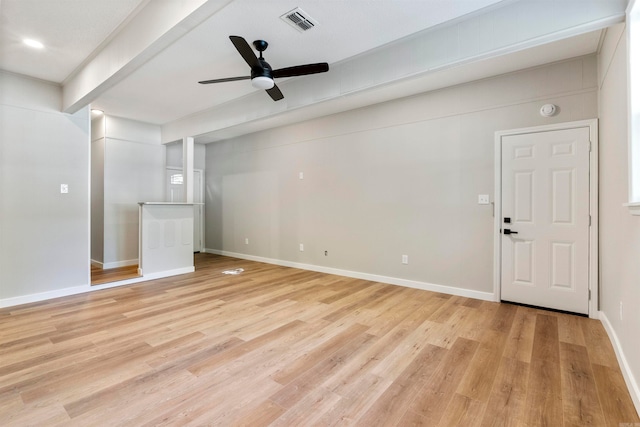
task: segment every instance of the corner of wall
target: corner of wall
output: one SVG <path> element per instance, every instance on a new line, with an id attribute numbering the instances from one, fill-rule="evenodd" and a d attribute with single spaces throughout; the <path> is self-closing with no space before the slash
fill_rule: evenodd
<path id="1" fill-rule="evenodd" d="M 637 413 L 640 415 L 640 387 L 634 376 L 629 363 L 617 335 L 605 313 L 601 311 L 599 313 L 599 317 L 612 344 L 626 384 L 629 391 Z"/>

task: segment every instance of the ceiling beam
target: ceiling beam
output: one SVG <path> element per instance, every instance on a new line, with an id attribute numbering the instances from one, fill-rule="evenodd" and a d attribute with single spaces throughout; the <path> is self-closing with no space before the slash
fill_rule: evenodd
<path id="1" fill-rule="evenodd" d="M 74 113 L 91 102 L 98 96 L 121 81 L 150 59 L 231 2 L 233 0 L 149 0 L 128 21 L 81 66 L 63 83 L 63 112 Z"/>
<path id="2" fill-rule="evenodd" d="M 344 99 L 408 81 L 414 84 L 418 79 L 464 66 L 472 70 L 474 64 L 484 62 L 610 26 L 624 20 L 627 0 L 518 0 L 504 2 L 453 21 L 425 30 L 379 48 L 331 65 L 329 73 L 291 79 L 278 84 L 285 96 L 283 101 L 273 102 L 260 91 L 166 124 L 162 126 L 163 143 L 179 140 L 185 135 L 195 135 L 197 142 L 209 142 L 220 139 L 221 135 L 238 135 L 244 125 L 249 129 L 256 129 L 251 123 L 262 123 L 261 128 L 268 121 L 283 123 L 282 116 L 304 108 L 320 112 L 328 109 L 309 107 L 329 102 L 345 104 Z M 398 96 L 409 96 L 405 86 Z M 308 118 L 314 114 L 301 114 Z M 353 105 L 363 106 L 360 101 Z"/>

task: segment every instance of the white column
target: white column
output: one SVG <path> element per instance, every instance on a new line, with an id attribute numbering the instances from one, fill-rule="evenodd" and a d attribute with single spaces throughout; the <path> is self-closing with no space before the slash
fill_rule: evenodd
<path id="1" fill-rule="evenodd" d="M 194 137 L 183 137 L 183 181 L 185 198 L 184 202 L 189 203 L 193 203 L 194 199 L 194 186 L 193 182 L 194 172 Z"/>

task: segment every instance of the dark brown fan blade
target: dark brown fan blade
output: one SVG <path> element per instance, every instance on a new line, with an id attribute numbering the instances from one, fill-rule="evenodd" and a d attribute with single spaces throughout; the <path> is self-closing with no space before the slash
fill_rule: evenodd
<path id="1" fill-rule="evenodd" d="M 197 83 L 204 84 L 218 83 L 225 82 L 237 81 L 244 80 L 248 80 L 252 78 L 249 76 L 243 76 L 241 77 L 235 77 L 225 78 L 200 81 Z"/>
<path id="2" fill-rule="evenodd" d="M 271 89 L 267 89 L 266 91 L 274 101 L 278 101 L 284 98 L 284 97 L 277 85 L 274 85 Z"/>
<path id="3" fill-rule="evenodd" d="M 239 36 L 229 36 L 230 40 L 234 45 L 239 53 L 251 68 L 256 68 L 254 67 L 262 68 L 262 67 L 252 48 L 250 46 L 245 39 Z"/>
<path id="4" fill-rule="evenodd" d="M 327 63 L 313 63 L 315 64 L 310 64 L 295 66 L 273 70 L 271 75 L 275 78 L 291 77 L 296 76 L 306 75 L 326 72 L 330 69 Z"/>

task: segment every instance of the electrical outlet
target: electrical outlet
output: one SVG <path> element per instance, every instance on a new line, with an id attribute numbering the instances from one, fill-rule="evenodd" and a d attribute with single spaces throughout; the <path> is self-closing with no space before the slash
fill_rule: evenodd
<path id="1" fill-rule="evenodd" d="M 70 191 L 69 190 L 68 184 L 61 184 L 60 187 L 60 193 L 65 194 L 66 194 Z"/>
<path id="2" fill-rule="evenodd" d="M 304 244 L 302 243 L 299 244 L 299 249 L 300 251 L 304 251 Z"/>
<path id="3" fill-rule="evenodd" d="M 478 204 L 485 205 L 489 204 L 490 202 L 489 195 L 483 194 L 482 195 L 478 195 Z"/>
<path id="4" fill-rule="evenodd" d="M 328 256 L 328 252 L 326 249 L 324 252 L 325 257 L 326 256 Z"/>
<path id="5" fill-rule="evenodd" d="M 408 259 L 408 255 L 402 255 L 402 264 L 407 264 L 409 263 Z"/>
<path id="6" fill-rule="evenodd" d="M 245 245 L 248 245 L 249 243 L 249 239 L 247 238 L 245 238 Z"/>

